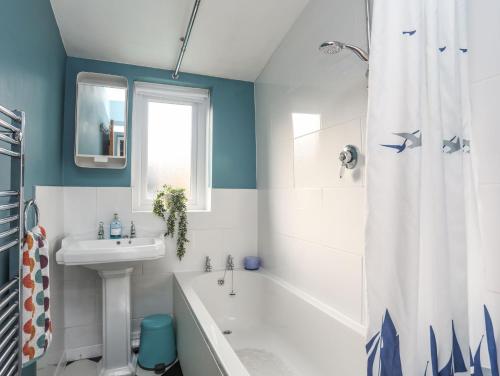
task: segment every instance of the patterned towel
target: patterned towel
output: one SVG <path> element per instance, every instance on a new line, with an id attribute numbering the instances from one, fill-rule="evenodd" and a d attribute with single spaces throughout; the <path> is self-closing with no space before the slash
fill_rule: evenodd
<path id="1" fill-rule="evenodd" d="M 23 310 L 22 314 L 23 324 L 23 364 L 27 363 L 44 355 L 52 339 L 52 325 L 50 317 L 49 300 L 50 302 L 49 283 L 49 246 L 46 237 L 46 232 L 43 227 L 37 226 L 25 235 L 22 251 L 23 261 L 22 269 L 23 301 Z"/>

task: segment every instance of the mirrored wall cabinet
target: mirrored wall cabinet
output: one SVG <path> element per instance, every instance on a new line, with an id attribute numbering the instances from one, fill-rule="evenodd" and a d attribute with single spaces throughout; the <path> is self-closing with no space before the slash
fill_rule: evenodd
<path id="1" fill-rule="evenodd" d="M 127 132 L 128 82 L 125 77 L 85 72 L 80 72 L 77 77 L 75 148 L 75 162 L 77 166 L 87 168 L 99 168 L 122 169 L 127 166 Z"/>

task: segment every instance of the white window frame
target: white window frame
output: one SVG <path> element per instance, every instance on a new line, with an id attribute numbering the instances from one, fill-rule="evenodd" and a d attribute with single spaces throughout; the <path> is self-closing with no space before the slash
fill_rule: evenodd
<path id="1" fill-rule="evenodd" d="M 211 143 L 212 145 L 210 94 L 209 89 L 204 89 L 163 84 L 157 84 L 142 82 L 134 82 L 134 88 L 132 125 L 132 205 L 133 211 L 152 212 L 152 200 L 147 198 L 148 133 L 147 110 L 149 101 L 189 105 L 193 108 L 191 172 L 191 199 L 188 203 L 188 211 L 210 211 L 211 161 Z"/>

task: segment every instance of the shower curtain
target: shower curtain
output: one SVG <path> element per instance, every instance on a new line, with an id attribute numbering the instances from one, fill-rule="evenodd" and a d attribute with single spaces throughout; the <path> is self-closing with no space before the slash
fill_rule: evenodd
<path id="1" fill-rule="evenodd" d="M 471 158 L 475 158 L 472 140 L 468 96 L 466 18 L 465 0 L 375 0 L 373 9 L 372 44 L 370 60 L 369 103 L 367 133 L 367 190 L 366 267 L 369 326 L 366 346 L 368 375 L 393 376 L 414 376 L 483 375 L 483 369 L 488 369 L 492 376 L 499 376 L 495 336 L 499 338 L 500 310 L 493 312 L 493 302 L 487 302 L 488 295 L 483 287 L 483 265 Z"/>

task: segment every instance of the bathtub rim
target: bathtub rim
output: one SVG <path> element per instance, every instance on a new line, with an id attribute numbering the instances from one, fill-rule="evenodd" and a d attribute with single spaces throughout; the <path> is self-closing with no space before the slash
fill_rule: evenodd
<path id="1" fill-rule="evenodd" d="M 243 376 L 250 376 L 246 369 L 233 348 L 223 334 L 210 313 L 193 287 L 193 282 L 196 278 L 208 274 L 201 271 L 183 271 L 174 273 L 174 280 L 191 312 L 194 319 L 213 355 L 219 367 L 225 375 L 237 374 Z M 254 274 L 258 274 L 262 277 L 270 280 L 288 291 L 346 327 L 350 329 L 365 340 L 367 331 L 366 327 L 330 306 L 313 297 L 304 291 L 294 286 L 277 276 L 261 268 L 259 271 L 248 271 L 244 269 L 236 269 L 234 271 Z M 219 329 L 211 333 L 206 333 L 211 327 Z M 223 270 L 216 270 L 211 273 L 224 272 Z M 207 325 L 203 325 L 201 321 L 205 321 Z"/>
<path id="2" fill-rule="evenodd" d="M 190 311 L 195 322 L 211 352 L 218 366 L 225 376 L 233 375 L 250 376 L 248 372 L 232 347 L 224 336 L 213 318 L 195 291 L 190 283 L 197 277 L 204 274 L 203 272 L 174 272 L 174 278 L 175 282 Z M 207 326 L 215 327 L 219 329 L 213 332 L 212 336 L 207 332 L 207 328 L 201 322 L 202 320 L 208 322 Z M 184 289 L 183 283 L 189 284 Z"/>

